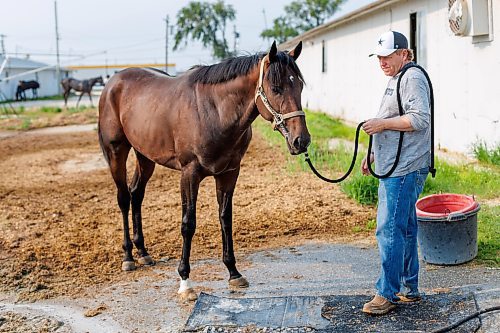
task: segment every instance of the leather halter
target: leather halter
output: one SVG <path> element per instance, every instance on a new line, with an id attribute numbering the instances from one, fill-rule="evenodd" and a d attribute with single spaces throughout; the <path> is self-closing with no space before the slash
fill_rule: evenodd
<path id="1" fill-rule="evenodd" d="M 255 103 L 257 103 L 258 96 L 260 97 L 264 105 L 274 118 L 273 123 L 273 129 L 281 128 L 284 132 L 284 134 L 288 134 L 288 131 L 285 125 L 285 120 L 291 118 L 299 116 L 305 116 L 305 112 L 301 110 L 291 112 L 284 114 L 276 111 L 271 105 L 264 91 L 263 87 L 264 69 L 264 64 L 268 58 L 267 54 L 261 61 L 259 78 L 255 96 Z"/>

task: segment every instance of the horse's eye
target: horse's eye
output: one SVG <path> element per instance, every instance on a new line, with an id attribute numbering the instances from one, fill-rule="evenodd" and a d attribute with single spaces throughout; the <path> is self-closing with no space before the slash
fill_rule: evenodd
<path id="1" fill-rule="evenodd" d="M 283 93 L 283 89 L 281 87 L 277 86 L 272 86 L 271 90 L 272 90 L 273 93 L 280 95 Z"/>

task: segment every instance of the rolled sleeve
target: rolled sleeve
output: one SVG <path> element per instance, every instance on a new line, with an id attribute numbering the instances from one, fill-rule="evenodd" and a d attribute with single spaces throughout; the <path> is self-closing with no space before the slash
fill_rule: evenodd
<path id="1" fill-rule="evenodd" d="M 402 96 L 403 108 L 414 130 L 418 131 L 427 128 L 430 122 L 430 90 L 426 79 L 423 74 L 419 75 L 415 72 L 414 75 L 409 76 L 405 83 Z"/>

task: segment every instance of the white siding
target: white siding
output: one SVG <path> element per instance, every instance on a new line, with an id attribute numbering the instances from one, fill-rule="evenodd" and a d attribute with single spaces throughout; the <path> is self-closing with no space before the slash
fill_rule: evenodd
<path id="1" fill-rule="evenodd" d="M 436 102 L 436 144 L 443 148 L 465 152 L 470 149 L 470 145 L 479 138 L 491 144 L 500 143 L 499 121 L 500 117 L 500 44 L 495 38 L 500 38 L 500 1 L 492 0 L 492 13 L 494 22 L 493 40 L 489 42 L 473 43 L 472 37 L 456 37 L 448 28 L 448 0 L 414 0 L 400 2 L 340 25 L 309 40 L 304 40 L 304 48 L 298 62 L 306 81 L 303 96 L 303 105 L 314 110 L 319 110 L 349 121 L 358 122 L 373 117 L 377 112 L 382 95 L 388 80 L 379 68 L 377 58 L 368 56 L 375 45 L 376 40 L 380 34 L 390 29 L 402 32 L 409 38 L 410 23 L 409 18 L 410 13 L 417 12 L 419 48 L 418 53 L 418 62 L 426 68 L 433 82 Z M 322 53 L 321 46 L 324 39 L 327 50 L 327 73 L 321 73 Z"/>

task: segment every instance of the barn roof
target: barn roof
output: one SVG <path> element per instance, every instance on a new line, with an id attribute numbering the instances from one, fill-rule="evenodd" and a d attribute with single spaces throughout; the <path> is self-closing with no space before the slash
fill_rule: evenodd
<path id="1" fill-rule="evenodd" d="M 353 20 L 361 18 L 371 13 L 379 10 L 394 4 L 403 1 L 401 0 L 378 0 L 351 12 L 345 15 L 307 31 L 281 44 L 280 45 L 280 49 L 289 49 L 293 47 L 300 41 L 304 41 L 309 40 L 335 28 L 341 25 L 348 23 Z"/>
<path id="2" fill-rule="evenodd" d="M 35 61 L 28 59 L 17 58 L 13 57 L 9 57 L 7 67 L 11 68 L 22 69 L 35 69 L 48 66 L 47 64 Z M 5 58 L 4 56 L 0 55 L 0 65 L 2 64 Z"/>

